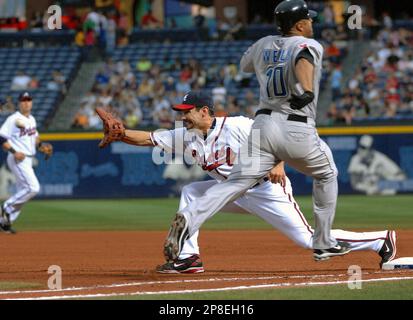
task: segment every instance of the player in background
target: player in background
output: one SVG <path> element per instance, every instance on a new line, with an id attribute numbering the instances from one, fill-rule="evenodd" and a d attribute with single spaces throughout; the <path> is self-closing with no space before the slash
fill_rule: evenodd
<path id="1" fill-rule="evenodd" d="M 339 256 L 348 253 L 351 249 L 344 243 L 340 243 L 330 234 L 335 214 L 338 191 L 337 170 L 331 151 L 327 144 L 319 138 L 315 125 L 317 103 L 321 73 L 323 49 L 321 45 L 313 39 L 312 18 L 317 14 L 309 9 L 303 0 L 287 0 L 281 2 L 275 9 L 274 14 L 281 36 L 267 36 L 254 43 L 244 54 L 240 63 L 240 70 L 249 73 L 255 72 L 260 86 L 260 104 L 251 130 L 260 132 L 259 142 L 250 137 L 248 143 L 241 151 L 243 158 L 251 158 L 250 164 L 243 162 L 235 165 L 227 181 L 208 190 L 204 196 L 196 199 L 176 215 L 165 243 L 165 257 L 173 261 L 180 253 L 182 240 L 194 234 L 205 221 L 221 209 L 226 203 L 237 198 L 273 170 L 277 171 L 277 164 L 282 161 L 298 171 L 313 178 L 313 212 L 315 220 L 315 230 L 313 238 L 313 256 L 316 261 L 326 257 Z"/>
<path id="2" fill-rule="evenodd" d="M 241 116 L 233 117 L 215 117 L 212 99 L 201 92 L 189 92 L 184 98 L 183 103 L 172 108 L 181 113 L 185 127 L 168 130 L 149 132 L 133 130 L 126 130 L 122 141 L 137 146 L 157 146 L 166 152 L 182 155 L 186 154 L 208 173 L 213 180 L 194 182 L 185 186 L 182 190 L 179 209 L 185 208 L 188 203 L 201 196 L 211 187 L 218 184 L 227 179 L 232 169 L 241 145 L 246 142 L 252 126 L 253 120 Z M 282 161 L 278 166 L 281 173 L 279 178 L 272 175 L 264 178 L 259 181 L 234 202 L 227 205 L 223 210 L 229 212 L 247 212 L 258 216 L 288 237 L 298 245 L 307 249 L 312 249 L 313 230 L 309 225 L 294 199 L 290 181 L 285 175 Z M 341 230 L 333 230 L 333 234 L 342 241 L 346 241 L 351 250 L 372 250 L 378 253 L 382 259 L 380 263 L 387 262 L 396 254 L 395 231 L 385 231 L 358 233 Z M 178 259 L 166 263 L 157 267 L 157 273 L 199 273 L 204 271 L 203 265 L 199 255 L 198 231 L 184 243 Z M 270 179 L 282 183 L 271 183 Z M 322 258 L 328 259 L 328 256 Z"/>
<path id="3" fill-rule="evenodd" d="M 35 119 L 31 114 L 33 102 L 30 93 L 24 92 L 19 97 L 19 110 L 8 117 L 0 129 L 0 142 L 7 153 L 8 151 L 7 162 L 8 166 L 16 178 L 16 193 L 4 202 L 1 207 L 0 226 L 1 231 L 12 234 L 17 232 L 11 227 L 20 214 L 23 205 L 37 194 L 40 190 L 40 186 L 32 166 L 34 157 L 36 153 L 36 149 L 46 154 L 47 157 L 51 155 L 52 149 L 50 144 L 41 142 L 38 133 Z"/>

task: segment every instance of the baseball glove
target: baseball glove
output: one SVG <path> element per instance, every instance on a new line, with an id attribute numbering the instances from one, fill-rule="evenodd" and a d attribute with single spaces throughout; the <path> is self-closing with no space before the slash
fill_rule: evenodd
<path id="1" fill-rule="evenodd" d="M 38 150 L 44 154 L 45 156 L 45 160 L 47 160 L 52 156 L 53 152 L 53 147 L 50 143 L 42 142 L 39 147 Z"/>
<path id="2" fill-rule="evenodd" d="M 104 136 L 99 145 L 100 148 L 104 148 L 112 142 L 115 141 L 121 141 L 125 136 L 125 128 L 121 120 L 117 119 L 110 113 L 106 111 L 102 108 L 98 107 L 95 110 L 103 122 L 104 132 Z"/>

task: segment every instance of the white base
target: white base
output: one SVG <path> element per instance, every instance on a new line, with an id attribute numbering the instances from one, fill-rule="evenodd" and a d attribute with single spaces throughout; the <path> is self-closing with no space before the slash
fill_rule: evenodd
<path id="1" fill-rule="evenodd" d="M 412 269 L 413 271 L 413 257 L 404 257 L 402 258 L 398 258 L 383 264 L 382 267 L 383 270 L 405 269 Z"/>

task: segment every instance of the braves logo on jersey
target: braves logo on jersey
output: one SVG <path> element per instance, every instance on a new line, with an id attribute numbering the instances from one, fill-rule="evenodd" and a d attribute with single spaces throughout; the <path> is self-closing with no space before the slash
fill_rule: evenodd
<path id="1" fill-rule="evenodd" d="M 195 159 L 197 163 L 201 166 L 204 171 L 208 171 L 210 172 L 216 169 L 225 164 L 229 166 L 233 166 L 234 161 L 236 157 L 236 153 L 232 150 L 230 146 L 222 146 L 220 149 L 213 152 L 207 157 L 203 155 L 198 154 L 196 150 L 192 150 L 192 155 Z"/>
<path id="2" fill-rule="evenodd" d="M 20 128 L 20 132 L 19 137 L 25 136 L 26 135 L 31 136 L 36 134 L 36 129 L 35 127 L 33 128 Z"/>

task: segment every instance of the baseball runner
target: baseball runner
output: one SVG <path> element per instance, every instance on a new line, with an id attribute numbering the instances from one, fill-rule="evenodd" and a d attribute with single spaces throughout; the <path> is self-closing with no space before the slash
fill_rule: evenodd
<path id="1" fill-rule="evenodd" d="M 36 119 L 31 115 L 32 105 L 32 97 L 29 92 L 24 92 L 19 97 L 19 110 L 8 117 L 0 129 L 0 142 L 5 150 L 9 153 L 7 157 L 7 164 L 16 178 L 17 184 L 16 193 L 4 202 L 1 207 L 0 226 L 0 230 L 12 234 L 17 233 L 12 227 L 13 222 L 17 219 L 21 212 L 22 206 L 39 192 L 40 186 L 32 166 L 34 157 L 36 153 L 36 149 L 45 154 L 46 159 L 52 155 L 53 151 L 51 144 L 40 141 L 39 134 L 36 127 Z"/>
<path id="2" fill-rule="evenodd" d="M 331 229 L 334 218 L 338 191 L 337 171 L 331 151 L 325 142 L 319 138 L 315 125 L 316 110 L 321 72 L 323 49 L 318 42 L 307 37 L 312 37 L 312 18 L 317 14 L 309 10 L 304 0 L 287 0 L 281 2 L 275 9 L 275 19 L 283 36 L 270 36 L 260 39 L 245 52 L 240 63 L 241 70 L 245 72 L 255 72 L 260 84 L 260 107 L 252 127 L 252 132 L 259 132 L 259 139 L 254 139 L 252 133 L 241 151 L 241 159 L 250 158 L 250 163 L 242 161 L 234 166 L 230 176 L 226 181 L 211 188 L 202 196 L 191 202 L 186 208 L 179 210 L 171 226 L 170 232 L 165 243 L 164 256 L 173 262 L 179 255 L 184 239 L 194 234 L 207 219 L 217 212 L 227 203 L 238 197 L 268 174 L 272 175 L 277 169 L 275 165 L 282 161 L 313 179 L 313 212 L 315 219 L 315 229 L 313 238 L 314 260 L 321 260 L 327 257 L 343 255 L 351 250 L 345 243 L 339 243 L 331 234 Z"/>
<path id="3" fill-rule="evenodd" d="M 124 130 L 122 124 L 101 109 L 97 109 L 105 125 L 105 137 L 103 141 L 103 146 L 115 140 L 120 140 L 127 143 L 139 146 L 157 146 L 168 152 L 182 154 L 186 153 L 204 170 L 214 179 L 207 181 L 194 182 L 187 185 L 182 190 L 179 209 L 185 208 L 190 202 L 204 194 L 208 189 L 225 181 L 233 168 L 233 164 L 242 144 L 247 141 L 253 120 L 243 117 L 213 117 L 214 106 L 212 100 L 207 96 L 199 92 L 190 92 L 185 96 L 182 104 L 174 106 L 174 110 L 179 111 L 187 128 L 179 128 L 172 130 L 149 132 L 130 130 Z M 305 219 L 293 197 L 291 183 L 286 176 L 283 185 L 271 183 L 268 178 L 262 179 L 249 189 L 240 197 L 233 202 L 224 207 L 224 211 L 237 212 L 248 212 L 258 216 L 280 231 L 300 246 L 304 248 L 313 248 L 312 240 L 314 232 Z M 386 231 L 358 233 L 341 230 L 332 230 L 333 235 L 341 241 L 346 241 L 351 250 L 375 250 L 382 258 L 381 263 L 388 261 L 396 254 L 395 231 Z M 199 255 L 198 236 L 198 231 L 184 242 L 183 248 L 178 258 L 157 267 L 157 273 L 199 273 L 204 271 L 203 265 Z M 282 161 L 278 166 L 283 174 Z"/>

